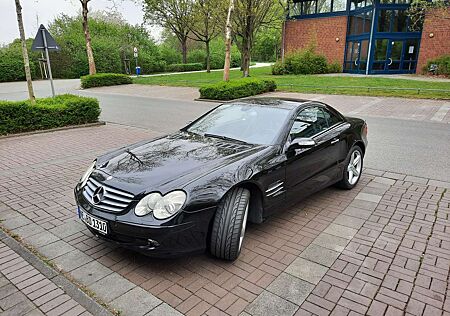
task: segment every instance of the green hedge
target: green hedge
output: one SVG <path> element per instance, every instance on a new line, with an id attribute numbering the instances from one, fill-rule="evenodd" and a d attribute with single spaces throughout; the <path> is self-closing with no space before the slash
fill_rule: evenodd
<path id="1" fill-rule="evenodd" d="M 203 64 L 201 63 L 188 63 L 186 64 L 172 64 L 167 66 L 166 69 L 167 72 L 179 72 L 194 71 L 198 71 L 203 69 Z"/>
<path id="2" fill-rule="evenodd" d="M 97 99 L 67 94 L 65 95 L 59 95 L 54 98 L 45 98 L 36 100 L 36 105 L 31 105 L 30 101 L 0 101 L 0 135 L 24 132 L 53 128 L 71 125 L 76 125 L 97 122 L 101 111 Z"/>
<path id="3" fill-rule="evenodd" d="M 127 84 L 131 84 L 132 80 L 130 76 L 124 74 L 106 73 L 97 73 L 99 74 L 82 76 L 81 78 L 81 87 L 84 89 L 95 87 L 106 86 L 118 85 Z"/>
<path id="4" fill-rule="evenodd" d="M 250 78 L 243 78 L 241 79 L 235 80 L 227 82 L 220 82 L 203 86 L 200 88 L 200 92 L 201 98 L 217 100 L 230 100 L 250 96 L 276 90 L 276 83 L 272 80 L 266 80 Z"/>
<path id="5" fill-rule="evenodd" d="M 435 73 L 437 75 L 439 75 L 450 76 L 450 55 L 444 55 L 436 59 L 430 60 L 429 60 L 422 70 L 425 74 L 429 73 L 430 66 L 433 64 L 437 65 L 437 69 Z"/>
<path id="6" fill-rule="evenodd" d="M 332 73 L 341 71 L 341 67 L 338 63 L 334 63 L 328 64 L 327 59 L 322 55 L 318 54 L 314 52 L 314 47 L 305 50 L 292 52 L 286 55 L 284 62 L 278 61 L 272 66 L 272 75 L 296 74 L 294 75 L 317 74 Z"/>

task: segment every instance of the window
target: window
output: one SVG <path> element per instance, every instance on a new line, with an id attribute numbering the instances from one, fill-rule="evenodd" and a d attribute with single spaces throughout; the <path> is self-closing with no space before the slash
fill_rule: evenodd
<path id="1" fill-rule="evenodd" d="M 414 23 L 414 20 L 408 17 L 406 10 L 401 10 L 381 9 L 378 19 L 378 32 L 405 32 L 420 31 L 421 27 L 420 23 Z"/>
<path id="2" fill-rule="evenodd" d="M 407 19 L 408 17 L 405 11 L 406 10 L 393 10 L 393 27 L 392 31 L 395 32 L 406 32 L 407 30 Z"/>
<path id="3" fill-rule="evenodd" d="M 378 39 L 376 40 L 375 53 L 375 61 L 385 61 L 386 59 L 387 47 L 389 43 L 389 40 L 387 39 Z"/>
<path id="4" fill-rule="evenodd" d="M 358 35 L 364 33 L 370 33 L 372 21 L 372 12 L 371 10 L 369 11 L 360 13 L 352 15 L 348 18 L 350 19 L 348 34 L 351 35 Z"/>
<path id="5" fill-rule="evenodd" d="M 363 33 L 369 33 L 371 31 L 372 23 L 372 10 L 367 12 L 366 11 L 365 17 L 365 21 Z"/>
<path id="6" fill-rule="evenodd" d="M 303 8 L 302 13 L 303 15 L 314 14 L 316 13 L 316 1 L 304 1 L 303 3 L 302 1 Z"/>
<path id="7" fill-rule="evenodd" d="M 344 0 L 334 0 L 333 3 L 333 12 L 341 11 L 345 11 L 346 9 L 346 1 Z"/>
<path id="8" fill-rule="evenodd" d="M 392 14 L 392 10 L 381 10 L 379 15 L 378 22 L 378 32 L 389 32 L 390 30 L 391 18 Z"/>
<path id="9" fill-rule="evenodd" d="M 301 14 L 301 9 L 302 3 L 300 2 L 293 2 L 295 3 L 290 3 L 289 8 L 289 16 L 291 17 L 300 16 Z"/>
<path id="10" fill-rule="evenodd" d="M 231 138 L 254 144 L 273 144 L 273 142 L 280 133 L 290 116 L 290 111 L 286 109 L 264 105 L 233 103 L 229 103 L 218 107 L 208 114 L 191 125 L 186 131 L 201 135 L 208 134 L 212 134 Z"/>
<path id="11" fill-rule="evenodd" d="M 321 107 L 316 106 L 312 106 L 305 109 L 300 112 L 297 116 L 291 129 L 290 134 L 291 139 L 300 138 L 307 138 L 312 137 L 328 128 L 328 122 L 324 112 Z"/>
<path id="12" fill-rule="evenodd" d="M 341 122 L 342 122 L 341 118 L 333 113 L 327 109 L 325 109 L 323 108 L 322 110 L 324 114 L 325 119 L 327 120 L 328 126 L 329 127 L 330 127 Z"/>
<path id="13" fill-rule="evenodd" d="M 317 7 L 317 13 L 326 13 L 331 12 L 331 0 L 318 0 Z"/>

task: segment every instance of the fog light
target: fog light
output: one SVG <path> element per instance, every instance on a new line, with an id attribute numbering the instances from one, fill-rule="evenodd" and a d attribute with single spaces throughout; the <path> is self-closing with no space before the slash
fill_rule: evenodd
<path id="1" fill-rule="evenodd" d="M 151 247 L 155 248 L 160 246 L 159 242 L 156 242 L 158 241 L 152 239 L 148 239 L 148 246 Z"/>

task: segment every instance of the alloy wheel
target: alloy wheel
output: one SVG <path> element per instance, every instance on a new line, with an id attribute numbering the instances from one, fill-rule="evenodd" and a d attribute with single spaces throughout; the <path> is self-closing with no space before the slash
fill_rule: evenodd
<path id="1" fill-rule="evenodd" d="M 347 168 L 347 172 L 348 182 L 352 185 L 356 184 L 360 176 L 362 167 L 362 158 L 361 153 L 357 150 L 355 150 L 351 155 L 351 157 Z"/>
<path id="2" fill-rule="evenodd" d="M 244 213 L 244 215 L 241 230 L 240 236 L 239 239 L 239 250 L 240 252 L 241 248 L 243 241 L 246 229 L 247 220 L 248 214 L 249 205 L 249 201 L 248 200 Z"/>

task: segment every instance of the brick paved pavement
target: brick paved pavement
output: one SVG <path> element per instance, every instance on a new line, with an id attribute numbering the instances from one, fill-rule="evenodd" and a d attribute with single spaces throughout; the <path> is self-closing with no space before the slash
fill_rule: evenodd
<path id="1" fill-rule="evenodd" d="M 114 125 L 88 128 L 0 140 L 0 217 L 2 224 L 89 288 L 99 297 L 127 315 L 159 315 L 179 312 L 188 315 L 246 315 L 293 315 L 328 314 L 343 315 L 408 313 L 414 315 L 450 314 L 448 287 L 450 252 L 449 221 L 450 183 L 367 169 L 358 186 L 352 192 L 330 188 L 313 196 L 284 213 L 274 216 L 261 225 L 249 225 L 241 256 L 233 263 L 218 261 L 207 254 L 171 260 L 155 260 L 114 246 L 94 238 L 77 220 L 72 190 L 80 175 L 94 156 L 108 149 L 154 136 L 151 131 Z"/>
<path id="2" fill-rule="evenodd" d="M 56 316 L 60 315 L 83 316 L 93 315 L 82 306 L 68 295 L 52 281 L 45 276 L 17 253 L 9 247 L 0 241 L 0 314 L 5 316 L 9 315 L 13 316 L 22 315 L 34 316 L 46 314 Z"/>

